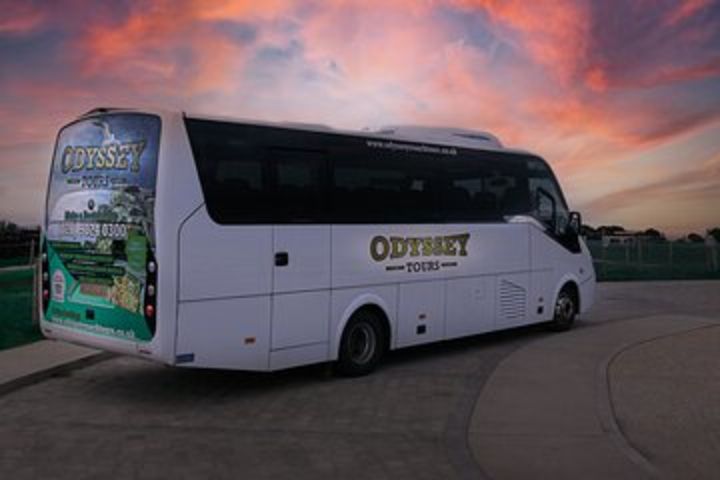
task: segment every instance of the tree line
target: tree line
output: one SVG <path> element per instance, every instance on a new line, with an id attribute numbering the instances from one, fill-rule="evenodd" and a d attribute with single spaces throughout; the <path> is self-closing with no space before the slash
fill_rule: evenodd
<path id="1" fill-rule="evenodd" d="M 619 225 L 606 225 L 595 227 L 588 225 L 583 225 L 581 234 L 590 240 L 599 240 L 606 236 L 633 236 L 647 241 L 660 242 L 667 242 L 669 238 L 661 231 L 654 228 L 649 228 L 645 230 L 635 231 L 630 231 Z M 720 227 L 714 227 L 706 230 L 704 235 L 696 232 L 692 232 L 677 239 L 674 241 L 693 243 L 702 243 L 706 242 L 707 237 L 712 237 L 716 242 L 720 243 Z"/>

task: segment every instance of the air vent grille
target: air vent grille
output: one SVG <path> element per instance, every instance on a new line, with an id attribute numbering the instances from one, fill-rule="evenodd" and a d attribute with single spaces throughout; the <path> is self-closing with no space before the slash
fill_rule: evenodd
<path id="1" fill-rule="evenodd" d="M 500 306 L 500 314 L 504 319 L 511 320 L 516 320 L 524 318 L 526 309 L 526 289 L 521 286 L 507 280 L 501 280 L 499 292 Z"/>

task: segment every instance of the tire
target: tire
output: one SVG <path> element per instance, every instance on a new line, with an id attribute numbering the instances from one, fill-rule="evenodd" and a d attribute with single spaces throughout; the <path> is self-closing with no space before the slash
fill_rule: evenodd
<path id="1" fill-rule="evenodd" d="M 554 313 L 553 320 L 550 321 L 548 325 L 552 331 L 565 331 L 570 329 L 574 323 L 577 312 L 577 302 L 575 297 L 568 287 L 564 287 L 559 293 L 554 306 Z"/>
<path id="2" fill-rule="evenodd" d="M 380 320 L 376 314 L 368 311 L 359 311 L 353 315 L 343 331 L 339 349 L 339 356 L 336 366 L 336 372 L 344 376 L 356 377 L 369 374 L 377 367 L 386 349 L 386 336 Z"/>

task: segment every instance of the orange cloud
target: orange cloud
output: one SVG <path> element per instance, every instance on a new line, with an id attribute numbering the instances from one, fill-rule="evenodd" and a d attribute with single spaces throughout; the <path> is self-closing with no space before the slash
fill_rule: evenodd
<path id="1" fill-rule="evenodd" d="M 594 92 L 604 92 L 609 89 L 654 87 L 710 78 L 720 76 L 720 56 L 703 63 L 691 65 L 664 65 L 649 71 L 645 71 L 635 76 L 615 77 L 609 76 L 606 69 L 598 65 L 590 67 L 585 74 L 585 82 Z"/>
<path id="2" fill-rule="evenodd" d="M 203 0 L 190 0 L 188 7 L 201 20 L 233 20 L 269 19 L 276 18 L 281 15 L 286 13 L 293 2 L 286 0 L 241 1 L 223 0 L 210 2 Z"/>
<path id="3" fill-rule="evenodd" d="M 536 62 L 549 67 L 564 81 L 571 81 L 583 64 L 589 35 L 590 21 L 588 11 L 581 3 L 570 0 L 550 0 L 542 2 L 528 2 L 520 0 L 454 0 L 459 6 L 469 9 L 483 8 L 493 20 L 502 26 L 509 27 L 520 33 L 520 37 L 522 41 L 521 50 L 527 51 Z M 505 39 L 512 43 L 511 39 Z"/>
<path id="4" fill-rule="evenodd" d="M 209 21 L 220 17 L 223 6 L 235 6 L 226 13 L 240 14 L 254 9 L 248 7 L 251 3 L 217 3 L 208 9 L 205 2 L 190 1 L 178 2 L 163 0 L 154 3 L 150 9 L 133 11 L 120 25 L 101 21 L 89 29 L 80 40 L 80 49 L 84 51 L 84 72 L 88 75 L 116 76 L 139 88 L 151 85 L 160 87 L 166 93 L 173 90 L 180 95 L 227 88 L 233 72 L 233 66 L 241 63 L 244 58 L 244 48 L 210 28 Z M 248 8 L 240 9 L 244 5 Z"/>

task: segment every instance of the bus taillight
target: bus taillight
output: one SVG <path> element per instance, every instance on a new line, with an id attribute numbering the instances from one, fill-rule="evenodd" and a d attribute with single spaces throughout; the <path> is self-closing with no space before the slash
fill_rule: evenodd
<path id="1" fill-rule="evenodd" d="M 41 254 L 41 268 L 42 300 L 43 314 L 47 313 L 50 297 L 49 265 L 47 245 L 47 240 L 43 239 Z"/>
<path id="2" fill-rule="evenodd" d="M 147 252 L 146 275 L 146 283 L 144 297 L 144 313 L 145 321 L 151 333 L 154 335 L 156 327 L 156 312 L 157 290 L 157 274 L 158 267 L 152 249 L 148 246 Z"/>

